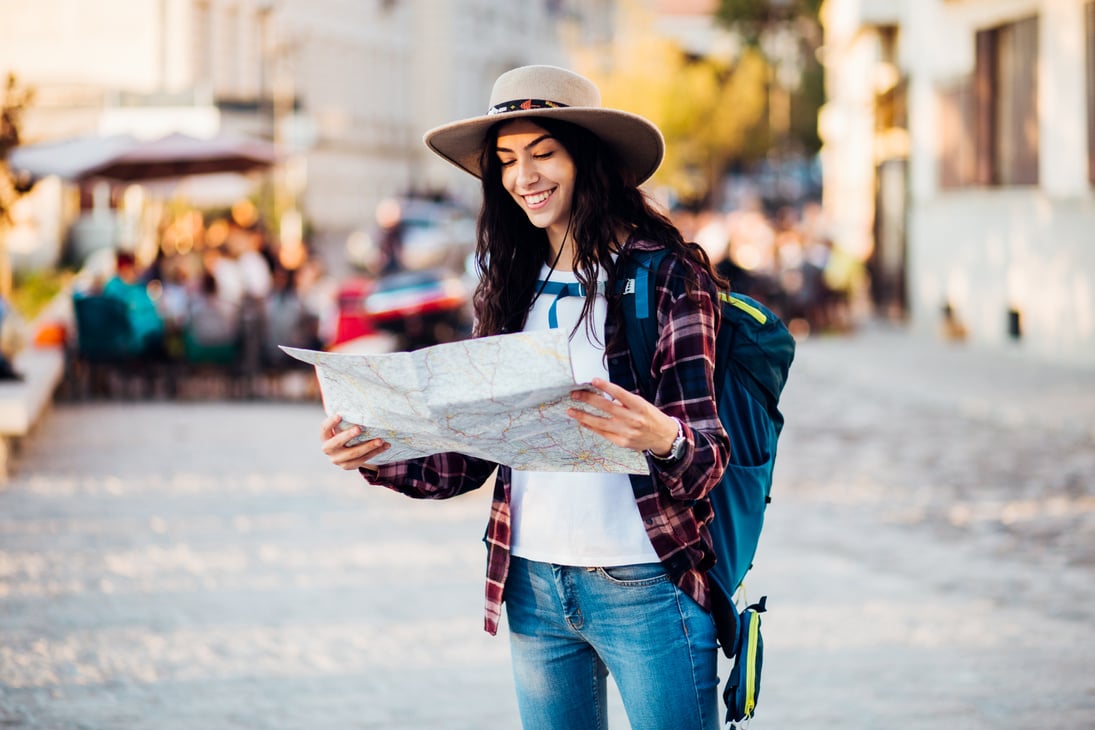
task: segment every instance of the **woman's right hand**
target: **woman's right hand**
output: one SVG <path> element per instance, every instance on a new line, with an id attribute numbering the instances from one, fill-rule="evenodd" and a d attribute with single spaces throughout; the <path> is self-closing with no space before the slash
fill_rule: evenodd
<path id="1" fill-rule="evenodd" d="M 390 448 L 389 444 L 378 437 L 349 447 L 346 443 L 361 434 L 361 428 L 356 425 L 344 430 L 338 428 L 342 418 L 336 413 L 324 420 L 321 429 L 322 450 L 334 465 L 345 470 L 355 470 L 362 467 L 376 469 L 368 462 Z"/>

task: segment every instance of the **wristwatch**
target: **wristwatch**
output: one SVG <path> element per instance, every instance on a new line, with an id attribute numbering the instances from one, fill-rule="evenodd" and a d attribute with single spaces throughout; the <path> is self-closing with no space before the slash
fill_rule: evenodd
<path id="1" fill-rule="evenodd" d="M 683 430 L 683 425 L 679 419 L 672 417 L 677 424 L 678 433 L 670 448 L 669 453 L 665 455 L 657 455 L 647 448 L 646 453 L 653 458 L 662 462 L 673 462 L 679 460 L 684 454 L 687 442 Z"/>

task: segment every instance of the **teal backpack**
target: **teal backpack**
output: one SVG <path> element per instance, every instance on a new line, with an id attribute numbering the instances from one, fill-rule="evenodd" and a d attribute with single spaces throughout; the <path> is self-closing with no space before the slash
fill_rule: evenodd
<path id="1" fill-rule="evenodd" d="M 710 530 L 717 561 L 708 573 L 711 583 L 715 623 L 724 653 L 735 661 L 723 694 L 727 707 L 726 724 L 730 728 L 752 717 L 759 692 L 763 651 L 759 614 L 765 611 L 766 597 L 739 612 L 733 598 L 754 558 L 770 496 L 777 443 L 784 421 L 777 406 L 795 353 L 795 341 L 782 321 L 763 304 L 741 294 L 720 292 L 722 320 L 718 331 L 714 381 L 719 417 L 729 437 L 731 446 L 730 461 L 719 485 L 709 495 L 715 515 Z M 649 371 L 658 338 L 654 279 L 667 251 L 661 250 L 633 254 L 624 281 L 623 326 L 644 394 L 651 395 L 653 390 Z"/>

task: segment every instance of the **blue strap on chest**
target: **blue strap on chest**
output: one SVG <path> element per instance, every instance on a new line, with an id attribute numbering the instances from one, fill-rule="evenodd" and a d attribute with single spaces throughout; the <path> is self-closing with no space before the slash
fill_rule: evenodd
<path id="1" fill-rule="evenodd" d="M 627 273 L 631 276 L 623 280 L 622 294 L 631 296 L 625 297 L 622 309 L 623 325 L 636 367 L 639 389 L 650 398 L 654 398 L 652 377 L 649 365 L 653 360 L 659 335 L 656 315 L 656 295 L 655 276 L 667 252 L 663 249 L 652 251 L 639 251 L 631 259 Z"/>
<path id="2" fill-rule="evenodd" d="M 539 291 L 543 294 L 553 296 L 548 314 L 549 328 L 554 329 L 558 328 L 557 305 L 560 299 L 572 296 L 585 298 L 586 294 L 586 287 L 576 282 L 568 283 L 553 281 L 545 281 L 541 280 L 537 285 Z M 598 283 L 598 292 L 604 293 L 604 284 Z"/>
<path id="3" fill-rule="evenodd" d="M 638 255 L 638 264 L 635 268 L 635 276 L 626 280 L 623 294 L 635 294 L 635 315 L 638 320 L 650 318 L 652 297 L 651 280 L 652 273 L 656 272 L 656 268 L 664 256 L 664 251 Z"/>
<path id="4" fill-rule="evenodd" d="M 552 330 L 558 328 L 557 305 L 560 299 L 570 296 L 585 296 L 585 288 L 581 285 L 577 283 L 567 283 L 552 281 L 540 281 L 538 287 L 542 294 L 553 295 L 549 310 L 548 317 L 549 326 Z"/>
<path id="5" fill-rule="evenodd" d="M 651 312 L 651 276 L 654 269 L 650 264 L 659 264 L 664 252 L 657 252 L 661 255 L 646 255 L 640 257 L 640 265 L 636 267 L 635 277 L 623 280 L 619 293 L 626 295 L 635 294 L 634 314 L 638 320 L 648 319 Z M 539 280 L 536 287 L 541 293 L 554 297 L 549 308 L 549 328 L 558 329 L 557 305 L 560 299 L 571 296 L 586 297 L 586 288 L 578 283 L 569 283 Z M 605 287 L 604 282 L 598 282 L 599 293 L 604 293 Z"/>

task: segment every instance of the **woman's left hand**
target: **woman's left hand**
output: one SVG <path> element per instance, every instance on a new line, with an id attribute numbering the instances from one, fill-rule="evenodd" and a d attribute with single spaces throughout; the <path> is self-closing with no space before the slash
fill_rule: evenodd
<path id="1" fill-rule="evenodd" d="M 655 454 L 668 454 L 678 433 L 678 423 L 642 397 L 603 379 L 595 378 L 590 384 L 605 394 L 603 395 L 583 390 L 572 391 L 572 398 L 593 407 L 601 413 L 590 413 L 578 408 L 570 408 L 567 414 L 586 428 L 604 437 L 616 445 L 640 451 L 648 450 Z"/>

